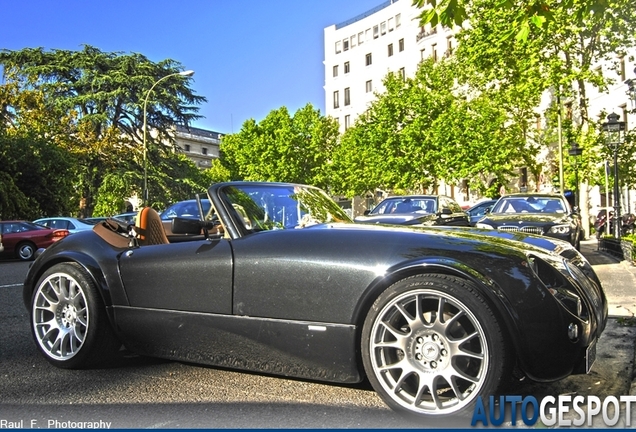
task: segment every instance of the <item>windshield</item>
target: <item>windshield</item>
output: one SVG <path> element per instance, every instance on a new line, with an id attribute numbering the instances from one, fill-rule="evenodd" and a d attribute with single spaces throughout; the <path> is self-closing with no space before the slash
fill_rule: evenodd
<path id="1" fill-rule="evenodd" d="M 369 213 L 373 215 L 392 214 L 397 214 L 412 213 L 416 212 L 421 213 L 428 213 L 432 214 L 437 212 L 435 198 L 392 198 L 390 199 L 385 199 Z"/>
<path id="2" fill-rule="evenodd" d="M 224 189 L 227 199 L 236 213 L 247 229 L 259 231 L 266 230 L 302 228 L 313 225 L 332 222 L 352 222 L 346 214 L 332 199 L 319 189 L 301 186 L 279 185 L 245 185 L 243 186 L 229 186 Z"/>
<path id="3" fill-rule="evenodd" d="M 505 197 L 500 199 L 492 210 L 492 213 L 566 213 L 566 206 L 561 198 L 557 197 L 536 196 L 531 196 L 527 197 Z"/>

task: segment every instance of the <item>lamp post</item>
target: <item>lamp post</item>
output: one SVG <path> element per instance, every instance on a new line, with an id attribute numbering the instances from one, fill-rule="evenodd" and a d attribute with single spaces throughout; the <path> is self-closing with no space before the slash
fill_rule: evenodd
<path id="1" fill-rule="evenodd" d="M 578 157 L 582 155 L 583 149 L 581 149 L 576 141 L 573 141 L 569 150 L 569 155 L 575 158 L 575 184 L 576 182 L 575 188 L 574 201 L 576 206 L 579 207 L 579 189 L 578 166 Z"/>
<path id="2" fill-rule="evenodd" d="M 612 113 L 607 116 L 608 121 L 602 124 L 603 131 L 607 132 L 607 143 L 613 151 L 614 167 L 614 235 L 616 239 L 620 239 L 620 195 L 618 175 L 618 149 L 621 142 L 621 137 L 625 129 L 625 121 L 618 121 L 619 117 L 616 113 Z"/>
<path id="3" fill-rule="evenodd" d="M 145 207 L 148 203 L 148 190 L 147 167 L 147 104 L 152 90 L 162 81 L 174 76 L 184 76 L 189 77 L 195 74 L 193 70 L 187 70 L 185 71 L 177 72 L 165 76 L 155 81 L 146 94 L 143 107 L 143 158 L 144 178 L 143 201 Z"/>

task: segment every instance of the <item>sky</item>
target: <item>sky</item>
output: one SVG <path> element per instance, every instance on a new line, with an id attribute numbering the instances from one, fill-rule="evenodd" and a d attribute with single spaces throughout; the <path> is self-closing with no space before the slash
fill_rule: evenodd
<path id="1" fill-rule="evenodd" d="M 251 118 L 259 122 L 272 110 L 286 106 L 291 114 L 309 103 L 325 114 L 323 28 L 348 20 L 384 2 L 384 0 L 112 0 L 0 0 L 0 49 L 15 50 L 41 47 L 45 49 L 81 50 L 83 45 L 91 45 L 105 52 L 140 53 L 153 62 L 169 59 L 179 62 L 185 70 L 195 70 L 191 86 L 195 93 L 208 99 L 199 107 L 202 118 L 194 122 L 192 126 L 224 133 L 237 133 L 245 121 Z"/>

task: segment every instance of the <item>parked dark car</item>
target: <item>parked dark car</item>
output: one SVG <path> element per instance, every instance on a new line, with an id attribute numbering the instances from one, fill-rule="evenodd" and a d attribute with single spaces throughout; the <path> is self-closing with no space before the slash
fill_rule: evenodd
<path id="1" fill-rule="evenodd" d="M 22 293 L 37 348 L 50 363 L 61 368 L 81 368 L 107 364 L 122 346 L 143 355 L 293 377 L 342 383 L 359 383 L 366 378 L 391 408 L 418 416 L 436 416 L 462 412 L 471 413 L 479 396 L 491 396 L 514 375 L 546 382 L 589 371 L 595 357 L 596 342 L 607 323 L 607 302 L 599 280 L 587 260 L 570 245 L 545 237 L 480 230 L 474 228 L 385 226 L 355 223 L 320 189 L 296 184 L 235 182 L 213 184 L 207 192 L 222 229 L 188 242 L 168 243 L 158 213 L 145 207 L 139 216 L 138 238 L 129 238 L 128 225 L 112 219 L 96 225 L 94 230 L 74 234 L 46 249 L 29 268 Z M 175 217 L 172 232 L 192 236 L 215 227 L 216 221 Z"/>
<path id="2" fill-rule="evenodd" d="M 482 218 L 484 217 L 486 213 L 490 211 L 497 200 L 484 200 L 479 202 L 465 210 L 469 217 L 470 225 L 473 226 Z"/>
<path id="3" fill-rule="evenodd" d="M 42 248 L 47 248 L 55 242 L 69 235 L 69 231 L 65 229 L 54 229 L 45 227 L 40 225 L 25 221 L 0 221 L 0 232 L 5 255 L 10 255 L 25 261 L 32 260 L 37 249 Z"/>
<path id="4" fill-rule="evenodd" d="M 413 195 L 411 196 L 397 196 L 386 198 L 370 211 L 365 212 L 364 216 L 355 217 L 355 222 L 365 223 L 411 225 L 427 226 L 438 225 L 468 226 L 470 225 L 468 216 L 454 199 L 443 195 Z"/>
<path id="5" fill-rule="evenodd" d="M 558 194 L 521 193 L 519 194 L 512 194 L 501 197 L 488 214 L 475 225 L 480 228 L 494 229 L 506 232 L 521 232 L 547 236 L 567 241 L 580 250 L 580 242 L 583 237 L 583 233 L 580 215 L 572 210 L 568 202 L 563 196 Z"/>

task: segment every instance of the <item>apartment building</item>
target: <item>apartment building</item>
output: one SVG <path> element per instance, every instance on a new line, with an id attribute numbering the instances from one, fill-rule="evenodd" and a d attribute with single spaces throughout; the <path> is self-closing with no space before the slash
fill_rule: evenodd
<path id="1" fill-rule="evenodd" d="M 204 129 L 192 127 L 176 126 L 175 139 L 176 145 L 182 149 L 184 154 L 196 164 L 200 169 L 205 169 L 211 166 L 212 160 L 219 157 L 219 148 L 222 136 L 221 133 Z"/>
<path id="2" fill-rule="evenodd" d="M 410 0 L 388 0 L 374 8 L 342 23 L 330 26 L 324 29 L 324 52 L 326 114 L 335 118 L 339 121 L 341 133 L 350 127 L 358 116 L 366 110 L 375 97 L 373 93 L 385 91 L 381 82 L 388 72 L 394 72 L 406 76 L 413 76 L 421 59 L 428 57 L 440 58 L 451 53 L 455 42 L 451 33 L 445 30 L 426 31 L 420 27 L 418 17 L 420 10 L 412 6 Z"/>

